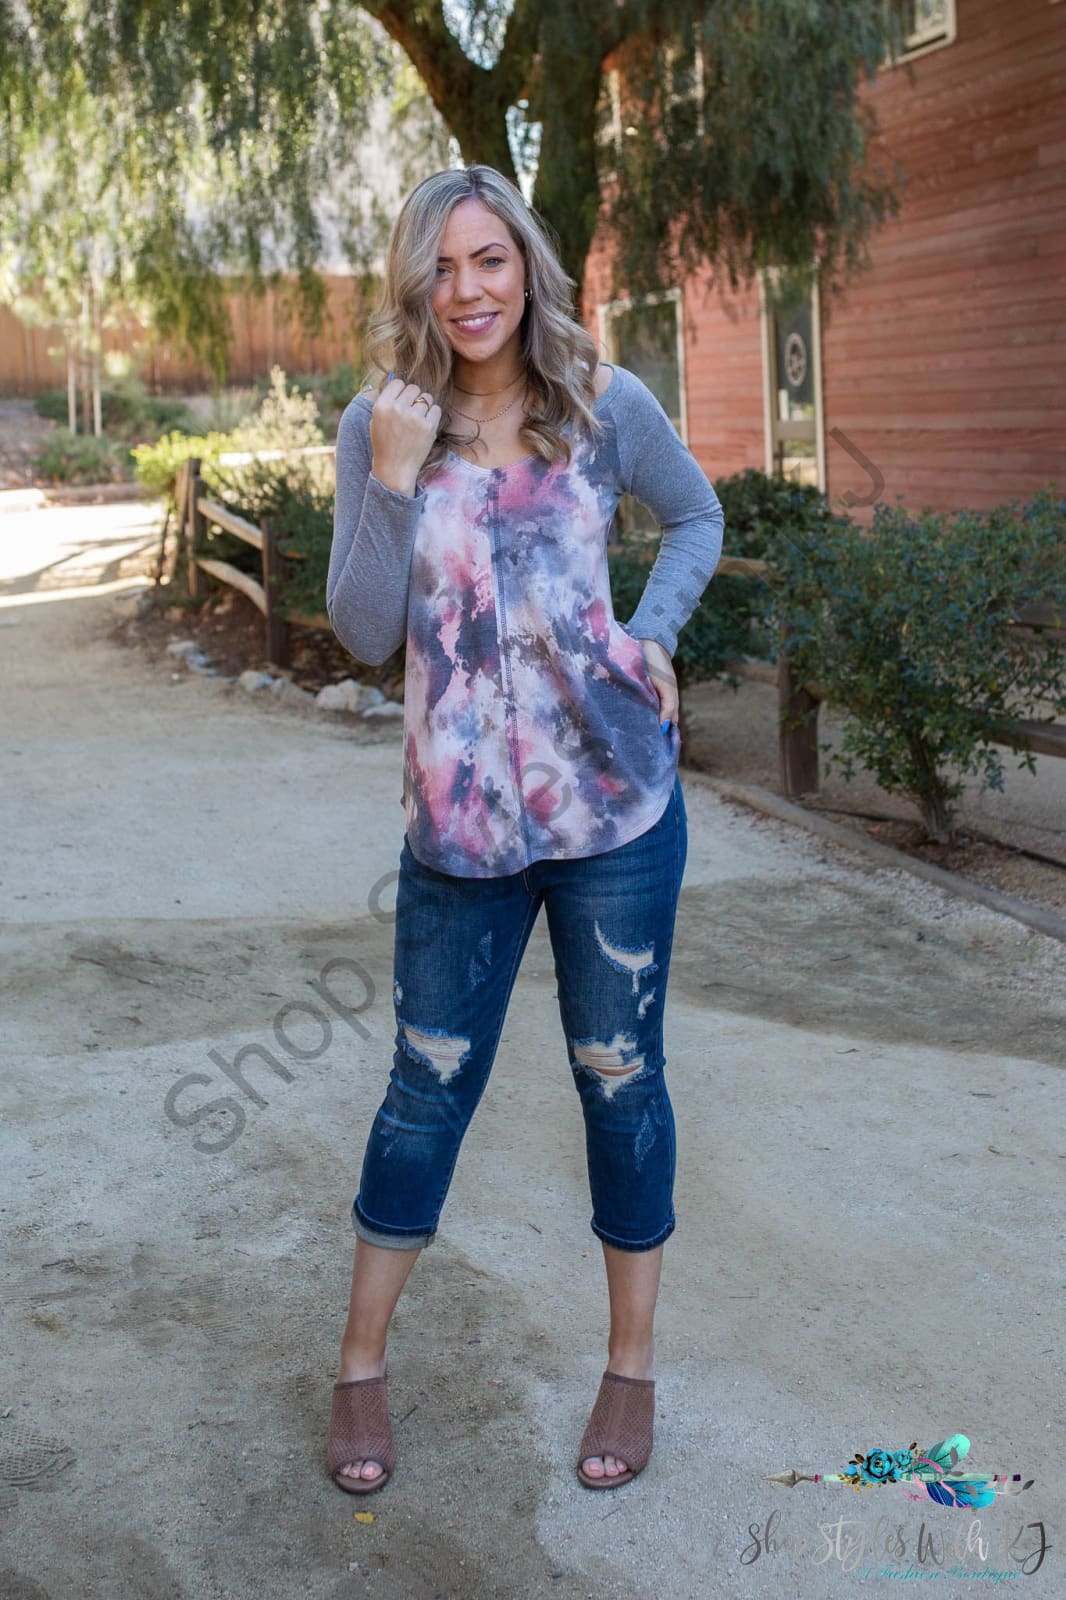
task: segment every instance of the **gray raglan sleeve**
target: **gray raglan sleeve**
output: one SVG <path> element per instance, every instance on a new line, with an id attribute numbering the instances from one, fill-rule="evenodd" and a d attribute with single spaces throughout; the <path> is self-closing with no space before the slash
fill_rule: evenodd
<path id="1" fill-rule="evenodd" d="M 336 489 L 333 538 L 326 587 L 326 609 L 336 637 L 358 660 L 375 666 L 385 662 L 406 638 L 409 580 L 417 525 L 427 497 L 422 490 L 413 498 L 386 487 L 372 475 L 370 429 L 371 396 L 360 394 L 348 405 L 340 420 L 336 448 Z"/>
<path id="2" fill-rule="evenodd" d="M 718 564 L 723 548 L 724 514 L 716 492 L 651 390 L 635 374 L 619 369 L 624 381 L 615 413 L 623 486 L 654 514 L 663 531 L 660 547 L 638 606 L 624 628 L 634 637 L 656 639 L 673 657 L 679 632 L 690 618 Z"/>

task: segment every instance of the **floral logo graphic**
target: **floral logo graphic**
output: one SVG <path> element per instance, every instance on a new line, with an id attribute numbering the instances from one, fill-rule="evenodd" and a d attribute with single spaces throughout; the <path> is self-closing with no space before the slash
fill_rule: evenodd
<path id="1" fill-rule="evenodd" d="M 970 1441 L 965 1435 L 957 1434 L 921 1450 L 915 1441 L 907 1449 L 889 1450 L 880 1447 L 854 1454 L 843 1472 L 835 1474 L 800 1474 L 793 1469 L 768 1476 L 768 1480 L 791 1487 L 802 1481 L 846 1484 L 857 1491 L 891 1484 L 900 1485 L 909 1499 L 924 1501 L 927 1497 L 942 1506 L 974 1511 L 993 1502 L 996 1496 L 1021 1493 L 1033 1486 L 1034 1479 L 1023 1482 L 1021 1474 L 967 1472 L 959 1463 L 969 1453 Z M 919 1492 L 908 1488 L 913 1483 Z"/>

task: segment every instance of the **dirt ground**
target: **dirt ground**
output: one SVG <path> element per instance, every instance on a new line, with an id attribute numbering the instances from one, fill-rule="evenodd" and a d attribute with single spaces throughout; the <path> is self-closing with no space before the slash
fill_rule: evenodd
<path id="1" fill-rule="evenodd" d="M 1054 1458 L 1062 1426 L 1060 1285 L 1066 988 L 1061 944 L 723 799 L 693 774 L 684 780 L 690 844 L 673 958 L 666 1047 L 678 1132 L 677 1230 L 667 1245 L 658 1322 L 656 1452 L 638 1482 L 603 1497 L 579 1488 L 572 1461 L 605 1358 L 603 1261 L 590 1227 L 583 1135 L 557 1011 L 551 948 L 542 916 L 520 971 L 495 1069 L 462 1153 L 437 1239 L 416 1265 L 390 1334 L 390 1395 L 400 1466 L 383 1494 L 354 1504 L 330 1484 L 321 1456 L 353 1247 L 349 1214 L 367 1129 L 386 1085 L 394 1039 L 389 908 L 402 834 L 398 727 L 363 728 L 259 699 L 111 637 L 135 604 L 154 545 L 149 508 L 134 505 L 0 517 L 0 652 L 7 730 L 0 761 L 5 846 L 0 1157 L 5 1172 L 4 1383 L 0 1404 L 0 1594 L 11 1600 L 261 1600 L 375 1595 L 394 1600 L 783 1596 L 817 1600 L 865 1587 L 894 1595 L 893 1573 L 937 1571 L 944 1596 L 965 1597 L 1006 1581 L 1041 1599 L 1062 1594 L 1066 1494 Z M 769 1484 L 771 1472 L 838 1473 L 856 1450 L 931 1442 L 964 1432 L 974 1466 L 1036 1479 L 1031 1491 L 972 1516 L 885 1489 L 858 1496 L 829 1484 Z"/>

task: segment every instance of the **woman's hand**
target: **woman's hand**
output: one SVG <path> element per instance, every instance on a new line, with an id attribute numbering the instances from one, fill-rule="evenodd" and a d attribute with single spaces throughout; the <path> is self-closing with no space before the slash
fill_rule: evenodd
<path id="1" fill-rule="evenodd" d="M 413 497 L 417 489 L 417 476 L 436 438 L 442 415 L 441 409 L 426 392 L 398 377 L 390 377 L 378 393 L 371 413 L 370 432 L 373 457 L 371 469 L 374 477 L 387 488 Z"/>
<path id="2" fill-rule="evenodd" d="M 664 647 L 655 639 L 640 639 L 647 669 L 658 694 L 660 705 L 660 722 L 668 720 L 676 723 L 679 715 L 680 701 L 678 685 L 671 658 Z"/>

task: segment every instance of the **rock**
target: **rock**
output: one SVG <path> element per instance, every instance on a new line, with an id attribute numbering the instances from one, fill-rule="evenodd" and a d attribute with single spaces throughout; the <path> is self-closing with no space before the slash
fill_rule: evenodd
<path id="1" fill-rule="evenodd" d="M 339 683 L 325 686 L 315 697 L 315 704 L 319 709 L 333 711 L 362 712 L 369 706 L 381 704 L 385 698 L 381 691 L 374 686 L 364 685 L 350 678 L 346 678 Z"/>
<path id="2" fill-rule="evenodd" d="M 333 711 L 351 711 L 357 708 L 361 686 L 350 678 L 337 683 L 328 685 L 319 691 L 315 698 L 315 704 L 319 709 Z"/>
<path id="3" fill-rule="evenodd" d="M 308 692 L 290 680 L 282 678 L 274 681 L 271 687 L 273 692 L 278 700 L 287 705 L 298 705 L 312 702 L 314 697 Z"/>
<path id="4" fill-rule="evenodd" d="M 171 642 L 167 647 L 169 653 L 176 658 L 182 660 L 187 667 L 207 675 L 214 675 L 217 669 L 212 666 L 210 658 L 200 648 L 195 640 L 180 640 Z"/>
<path id="5" fill-rule="evenodd" d="M 374 719 L 381 719 L 402 718 L 404 714 L 404 706 L 400 702 L 386 701 L 384 703 L 371 705 L 362 712 L 363 720 Z"/>
<path id="6" fill-rule="evenodd" d="M 246 692 L 253 694 L 268 689 L 272 689 L 275 681 L 269 673 L 249 669 L 241 673 L 237 681 Z"/>

